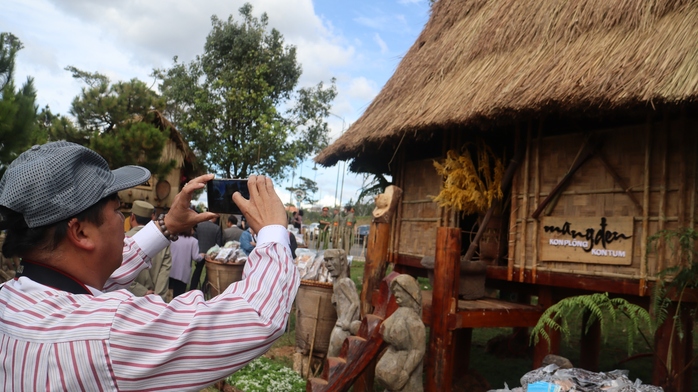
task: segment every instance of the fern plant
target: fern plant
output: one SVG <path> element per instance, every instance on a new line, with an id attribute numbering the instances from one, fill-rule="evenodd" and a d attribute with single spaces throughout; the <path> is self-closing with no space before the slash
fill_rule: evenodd
<path id="1" fill-rule="evenodd" d="M 660 242 L 667 243 L 671 251 L 672 258 L 677 261 L 676 265 L 665 269 L 659 272 L 657 282 L 654 288 L 652 306 L 655 313 L 654 322 L 655 320 L 654 330 L 669 318 L 668 310 L 673 298 L 678 304 L 676 312 L 672 317 L 676 318 L 681 310 L 681 305 L 684 301 L 684 297 L 689 289 L 698 288 L 698 269 L 697 254 L 694 245 L 698 237 L 698 231 L 692 228 L 682 228 L 674 230 L 662 230 L 648 238 L 652 251 L 657 252 Z M 681 323 L 673 323 L 680 339 L 684 338 L 685 333 L 681 327 Z M 695 319 L 695 307 L 690 312 Z"/>
<path id="2" fill-rule="evenodd" d="M 659 252 L 659 242 L 668 244 L 675 265 L 659 272 L 652 296 L 651 306 L 652 314 L 640 306 L 634 305 L 621 298 L 610 298 L 608 293 L 569 297 L 548 308 L 531 331 L 531 342 L 536 345 L 542 337 L 551 346 L 551 339 L 546 329 L 559 331 L 564 338 L 569 338 L 570 332 L 568 321 L 583 311 L 589 312 L 590 316 L 585 334 L 595 321 L 599 321 L 602 336 L 607 337 L 606 331 L 611 324 L 618 322 L 621 316 L 629 321 L 627 346 L 629 355 L 632 351 L 635 337 L 640 336 L 665 368 L 666 378 L 662 384 L 666 391 L 674 391 L 680 375 L 689 369 L 698 356 L 694 356 L 682 369 L 675 369 L 671 361 L 674 333 L 670 333 L 669 351 L 666 358 L 659 357 L 651 340 L 642 333 L 642 326 L 648 326 L 652 334 L 671 317 L 671 330 L 676 332 L 679 339 L 683 341 L 685 334 L 680 321 L 687 295 L 694 295 L 690 289 L 698 288 L 698 259 L 695 244 L 698 239 L 698 231 L 692 228 L 681 228 L 674 230 L 663 230 L 649 237 L 650 252 Z M 690 306 L 688 311 L 695 322 L 696 316 L 696 307 Z M 672 303 L 676 303 L 674 314 L 669 314 Z M 693 304 L 698 298 L 691 298 Z"/>
<path id="3" fill-rule="evenodd" d="M 633 351 L 635 338 L 639 335 L 649 344 L 649 340 L 642 332 L 642 325 L 651 325 L 649 312 L 640 306 L 632 304 L 621 298 L 610 298 L 608 293 L 595 293 L 588 295 L 583 295 L 565 298 L 549 308 L 543 313 L 538 322 L 531 331 L 530 339 L 532 344 L 537 344 L 542 336 L 550 348 L 551 340 L 546 328 L 560 332 L 563 337 L 568 338 L 570 334 L 568 320 L 583 312 L 589 312 L 589 321 L 584 332 L 586 334 L 592 324 L 598 320 L 602 336 L 606 337 L 609 326 L 618 322 L 621 317 L 626 318 L 633 328 L 628 328 L 627 341 L 628 354 Z"/>

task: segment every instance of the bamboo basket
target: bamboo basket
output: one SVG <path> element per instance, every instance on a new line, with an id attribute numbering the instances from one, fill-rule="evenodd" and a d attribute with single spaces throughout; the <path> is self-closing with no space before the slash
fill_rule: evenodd
<path id="1" fill-rule="evenodd" d="M 223 263 L 207 259 L 206 264 L 207 281 L 209 288 L 209 293 L 212 298 L 218 295 L 227 288 L 230 284 L 241 280 L 245 264 L 245 262 L 235 263 Z"/>
<path id="2" fill-rule="evenodd" d="M 296 298 L 296 324 L 295 326 L 297 351 L 307 354 L 312 344 L 313 355 L 322 357 L 326 354 L 328 350 L 331 332 L 336 323 L 337 317 L 336 310 L 332 304 L 331 299 L 333 292 L 333 287 L 331 283 L 325 283 L 314 281 L 302 280 Z M 314 334 L 314 344 L 313 341 L 313 332 Z"/>

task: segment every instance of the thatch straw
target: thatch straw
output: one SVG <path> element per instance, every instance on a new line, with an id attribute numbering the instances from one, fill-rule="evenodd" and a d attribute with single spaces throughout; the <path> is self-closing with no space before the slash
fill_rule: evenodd
<path id="1" fill-rule="evenodd" d="M 639 105 L 649 106 L 659 103 L 696 102 L 698 90 L 698 0 L 438 0 L 434 5 L 431 18 L 390 79 L 362 116 L 335 142 L 316 157 L 316 161 L 328 166 L 345 159 L 372 160 L 379 146 L 389 143 L 396 144 L 405 133 L 408 138 L 442 127 L 457 125 L 466 127 L 500 118 L 515 119 L 524 115 L 548 111 L 562 112 L 614 110 Z"/>
<path id="2" fill-rule="evenodd" d="M 185 163 L 193 164 L 195 162 L 196 158 L 181 134 L 177 130 L 172 123 L 163 116 L 163 114 L 156 110 L 154 110 L 149 113 L 153 115 L 152 123 L 163 132 L 168 132 L 169 140 L 167 141 L 160 158 L 160 162 L 167 163 L 173 160 L 176 162 L 176 168 L 182 168 Z M 143 121 L 142 116 L 136 116 L 135 121 Z"/>

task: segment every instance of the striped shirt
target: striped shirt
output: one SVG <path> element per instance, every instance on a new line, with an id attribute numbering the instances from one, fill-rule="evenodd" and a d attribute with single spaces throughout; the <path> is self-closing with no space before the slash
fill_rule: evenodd
<path id="1" fill-rule="evenodd" d="M 125 239 L 122 266 L 108 279 L 103 292 L 90 288 L 94 295 L 72 294 L 39 284 L 25 277 L 6 283 L 0 292 L 0 391 L 197 391 L 227 376 L 266 351 L 283 332 L 299 283 L 298 273 L 289 253 L 286 229 L 281 226 L 267 226 L 259 232 L 260 243 L 247 260 L 242 281 L 230 285 L 221 295 L 206 301 L 200 291 L 192 291 L 176 298 L 168 304 L 156 295 L 136 297 L 124 289 L 148 263 L 149 256 L 156 253 L 168 243 L 151 222 L 134 237 Z"/>

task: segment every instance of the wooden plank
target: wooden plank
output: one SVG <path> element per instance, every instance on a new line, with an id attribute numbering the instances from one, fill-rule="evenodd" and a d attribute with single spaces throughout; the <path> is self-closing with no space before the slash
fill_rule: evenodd
<path id="1" fill-rule="evenodd" d="M 396 264 L 414 268 L 418 268 L 425 269 L 425 268 L 421 263 L 422 257 L 415 255 L 410 255 L 401 253 L 396 256 Z"/>
<path id="2" fill-rule="evenodd" d="M 391 242 L 389 247 L 390 261 L 394 264 L 399 250 L 399 246 L 400 234 L 402 227 L 403 203 L 400 203 L 398 206 L 395 223 L 395 230 L 392 231 L 391 236 Z M 406 165 L 405 162 L 405 156 L 404 151 L 401 151 L 399 158 L 399 167 L 396 180 L 396 185 L 404 191 L 405 187 L 404 174 Z M 404 201 L 404 194 L 403 199 Z"/>
<path id="3" fill-rule="evenodd" d="M 536 284 L 541 285 L 591 291 L 596 292 L 606 292 L 620 294 L 637 295 L 639 291 L 639 284 L 638 279 L 630 279 L 614 278 L 599 276 L 590 276 L 579 274 L 544 271 L 539 269 Z M 502 284 L 506 284 L 508 272 L 507 267 L 489 266 L 487 269 L 487 280 L 502 281 Z M 530 278 L 523 283 L 532 283 Z M 520 272 L 515 269 L 514 273 Z"/>
<path id="4" fill-rule="evenodd" d="M 687 201 L 688 197 L 686 189 L 687 189 L 687 180 L 686 176 L 687 172 L 687 152 L 686 133 L 682 131 L 680 135 L 679 154 L 680 158 L 678 171 L 679 185 L 679 200 L 678 207 L 679 227 L 686 227 L 686 221 Z"/>
<path id="5" fill-rule="evenodd" d="M 521 242 L 522 246 L 520 252 L 519 262 L 520 267 L 519 282 L 523 281 L 526 262 L 526 249 L 527 237 L 526 239 L 527 232 L 529 208 L 529 199 L 528 195 L 529 189 L 529 169 L 531 157 L 530 147 L 531 149 L 532 123 L 529 121 L 526 139 L 526 144 L 523 175 L 523 187 L 524 195 L 522 203 L 523 222 L 521 228 Z"/>
<path id="6" fill-rule="evenodd" d="M 519 213 L 518 198 L 518 184 L 521 174 L 514 176 L 512 183 L 510 202 L 511 203 L 510 212 L 509 237 L 509 244 L 507 258 L 507 269 L 508 271 L 507 280 L 513 280 L 513 272 L 516 255 L 517 235 L 519 231 L 519 227 L 517 225 L 517 217 Z M 522 148 L 520 140 L 520 126 L 517 122 L 515 133 L 515 148 L 517 151 Z M 521 169 L 518 173 L 522 173 Z"/>
<path id="7" fill-rule="evenodd" d="M 539 205 L 540 201 L 540 166 L 541 146 L 543 131 L 543 120 L 540 120 L 539 124 L 537 140 L 536 141 L 536 152 L 534 166 L 534 205 Z M 538 258 L 539 245 L 538 243 L 539 221 L 535 219 L 533 223 L 532 256 L 532 270 L 531 274 L 533 282 L 535 284 Z"/>
<path id="8" fill-rule="evenodd" d="M 670 135 L 671 131 L 670 126 L 670 119 L 668 114 L 665 109 L 664 113 L 663 130 L 664 138 L 661 153 L 661 176 L 660 180 L 661 182 L 659 194 L 658 227 L 658 231 L 665 230 L 666 214 L 667 194 L 666 189 L 668 185 L 668 167 Z M 663 270 L 665 267 L 665 242 L 662 236 L 657 243 L 657 261 L 656 272 Z"/>
<path id="9" fill-rule="evenodd" d="M 691 154 L 693 160 L 692 165 L 692 175 L 690 176 L 692 180 L 691 185 L 690 207 L 689 216 L 689 228 L 695 228 L 696 222 L 696 195 L 698 183 L 698 161 L 698 154 Z M 681 120 L 682 124 L 681 131 L 693 135 L 693 143 L 694 143 L 692 151 L 698 151 L 698 136 L 696 136 L 696 131 L 689 131 L 686 120 L 686 116 L 684 108 L 682 106 L 681 115 Z"/>
<path id="10" fill-rule="evenodd" d="M 641 243 L 641 254 L 642 260 L 646 260 L 648 248 L 649 224 L 649 203 L 650 193 L 649 189 L 650 185 L 651 146 L 652 126 L 652 120 L 650 116 L 648 116 L 645 134 L 645 161 L 644 165 L 643 196 L 642 234 Z M 640 265 L 640 272 L 641 278 L 639 286 L 639 296 L 645 296 L 645 284 L 647 269 L 646 263 L 642 262 Z"/>
<path id="11" fill-rule="evenodd" d="M 473 300 L 458 300 L 455 314 L 449 315 L 449 331 L 464 328 L 520 327 L 530 327 L 535 325 L 542 314 L 543 310 L 541 307 L 517 303 L 492 298 Z M 433 292 L 425 290 L 422 295 L 423 320 L 428 326 L 433 318 L 432 309 Z"/>

